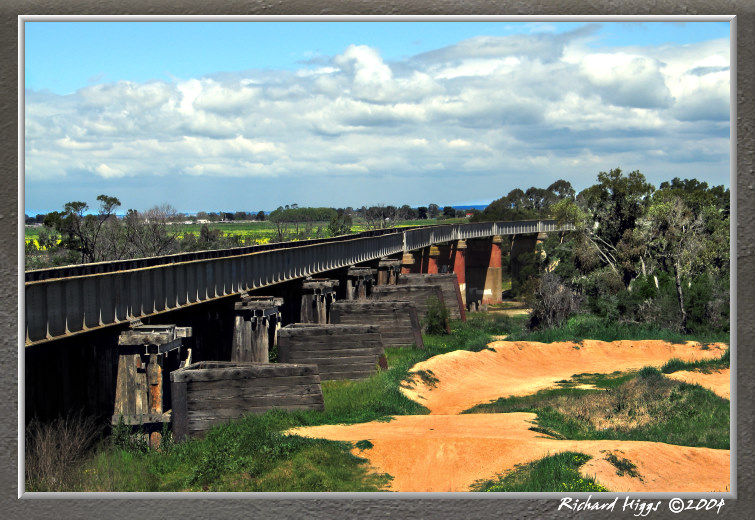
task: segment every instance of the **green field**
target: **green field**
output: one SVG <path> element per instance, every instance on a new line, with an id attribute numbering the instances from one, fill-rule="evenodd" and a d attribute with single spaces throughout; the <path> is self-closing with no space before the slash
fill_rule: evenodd
<path id="1" fill-rule="evenodd" d="M 264 244 L 270 242 L 277 234 L 275 223 L 268 221 L 255 222 L 251 220 L 242 222 L 219 222 L 207 224 L 210 230 L 219 230 L 226 236 L 233 235 L 245 238 L 250 236 L 258 244 Z M 427 219 L 425 220 L 416 220 L 402 221 L 395 223 L 394 227 L 425 226 L 430 225 L 464 223 L 467 219 L 449 219 L 445 220 Z M 182 239 L 185 235 L 192 233 L 198 237 L 203 224 L 173 224 L 170 229 L 178 229 L 178 237 Z M 25 243 L 33 242 L 39 247 L 38 237 L 42 227 L 25 226 Z M 327 236 L 328 222 L 312 222 L 307 238 L 316 238 L 317 229 L 321 228 L 323 237 Z M 357 219 L 351 229 L 353 233 L 358 233 L 369 229 L 366 222 Z M 296 232 L 296 224 L 289 224 L 286 232 L 291 233 Z M 298 229 L 300 233 L 306 232 L 307 228 L 304 224 L 300 224 Z"/>

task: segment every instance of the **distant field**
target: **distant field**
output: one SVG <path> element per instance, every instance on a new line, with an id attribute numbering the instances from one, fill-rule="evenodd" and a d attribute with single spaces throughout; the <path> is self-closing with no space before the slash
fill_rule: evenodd
<path id="1" fill-rule="evenodd" d="M 276 236 L 276 229 L 274 224 L 268 221 L 256 222 L 231 222 L 213 223 L 207 224 L 211 230 L 218 229 L 222 231 L 224 235 L 235 235 L 243 237 L 252 237 L 259 244 L 267 243 Z M 392 227 L 400 227 L 430 225 L 442 224 L 463 223 L 467 219 L 451 219 L 439 221 L 434 219 L 402 221 L 395 223 Z M 179 230 L 179 238 L 183 238 L 187 234 L 192 233 L 198 237 L 203 224 L 174 224 Z M 39 247 L 38 237 L 41 227 L 25 226 L 25 239 L 26 243 L 33 242 Z M 352 232 L 365 232 L 368 228 L 365 222 L 357 221 L 352 227 Z M 312 232 L 310 238 L 314 238 L 314 233 L 320 226 L 327 233 L 328 222 L 315 222 L 312 226 Z M 295 231 L 295 226 L 289 225 L 288 233 Z M 300 225 L 299 230 L 304 231 L 305 227 Z"/>

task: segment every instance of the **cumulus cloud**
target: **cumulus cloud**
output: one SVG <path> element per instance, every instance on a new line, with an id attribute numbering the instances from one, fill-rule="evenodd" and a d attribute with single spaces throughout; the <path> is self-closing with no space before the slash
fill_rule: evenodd
<path id="1" fill-rule="evenodd" d="M 478 37 L 398 62 L 385 61 L 376 48 L 352 44 L 337 56 L 322 57 L 293 71 L 242 71 L 192 79 L 144 83 L 122 82 L 88 86 L 66 96 L 27 90 L 25 112 L 26 182 L 78 175 L 107 181 L 156 175 L 192 178 L 281 179 L 351 179 L 446 175 L 498 175 L 507 181 L 527 175 L 524 185 L 537 184 L 532 175 L 544 175 L 543 187 L 559 177 L 583 175 L 584 182 L 573 179 L 577 186 L 593 183 L 597 171 L 611 168 L 723 160 L 728 152 L 729 76 L 728 42 L 716 41 L 677 47 L 632 47 L 594 50 L 581 43 L 595 32 L 590 27 L 564 34 L 539 33 L 504 37 Z M 471 181 L 462 187 L 465 200 L 491 198 L 490 188 L 479 188 Z M 331 201 L 333 205 L 359 204 L 358 200 Z"/>

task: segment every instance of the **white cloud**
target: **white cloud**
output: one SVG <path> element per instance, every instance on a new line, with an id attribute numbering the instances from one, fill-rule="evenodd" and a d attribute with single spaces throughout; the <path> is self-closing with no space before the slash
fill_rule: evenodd
<path id="1" fill-rule="evenodd" d="M 352 44 L 328 63 L 293 71 L 247 71 L 198 79 L 143 83 L 122 82 L 89 86 L 67 96 L 26 91 L 25 121 L 27 181 L 87 175 L 112 184 L 123 178 L 162 176 L 180 184 L 181 179 L 233 179 L 257 179 L 294 188 L 310 186 L 309 194 L 329 180 L 360 183 L 332 195 L 334 205 L 360 204 L 349 197 L 368 197 L 361 186 L 368 177 L 382 190 L 379 179 L 400 178 L 408 190 L 427 175 L 463 175 L 470 180 L 460 187 L 459 197 L 474 201 L 497 193 L 497 184 L 482 188 L 471 179 L 547 186 L 555 178 L 572 176 L 574 185 L 592 184 L 598 171 L 617 167 L 676 172 L 679 164 L 721 162 L 728 152 L 729 57 L 726 42 L 655 48 L 638 46 L 597 51 L 578 44 L 590 31 L 551 35 L 545 29 L 541 33 L 500 38 L 479 37 L 396 63 L 386 62 L 375 48 Z"/>

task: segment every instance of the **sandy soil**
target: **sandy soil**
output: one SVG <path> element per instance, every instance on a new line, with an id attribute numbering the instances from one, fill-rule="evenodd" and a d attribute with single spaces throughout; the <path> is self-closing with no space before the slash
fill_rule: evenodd
<path id="1" fill-rule="evenodd" d="M 413 388 L 401 388 L 405 395 L 430 409 L 432 414 L 450 415 L 459 413 L 477 404 L 486 403 L 505 396 L 529 395 L 543 389 L 553 387 L 557 381 L 570 379 L 572 375 L 580 373 L 610 373 L 616 371 L 636 370 L 648 365 L 660 366 L 671 359 L 694 360 L 721 357 L 727 346 L 717 344 L 705 349 L 693 341 L 683 345 L 676 345 L 661 341 L 620 341 L 610 343 L 586 339 L 581 345 L 570 342 L 545 343 L 495 341 L 488 346 L 493 349 L 479 352 L 457 351 L 435 357 L 414 366 L 412 372 L 425 370 L 442 382 L 435 385 L 424 383 L 420 377 L 415 377 Z"/>
<path id="2" fill-rule="evenodd" d="M 300 435 L 355 442 L 368 439 L 374 446 L 366 450 L 353 449 L 354 454 L 367 458 L 376 471 L 388 473 L 394 477 L 390 489 L 394 491 L 467 491 L 476 480 L 486 479 L 547 455 L 569 450 L 582 452 L 594 457 L 581 468 L 584 475 L 595 477 L 600 483 L 615 492 L 712 492 L 729 490 L 729 451 L 635 441 L 585 441 L 557 440 L 529 429 L 537 417 L 531 413 L 454 415 L 474 405 L 510 395 L 528 395 L 578 373 L 606 373 L 636 369 L 649 365 L 659 366 L 674 357 L 689 360 L 718 357 L 726 350 L 726 345 L 714 345 L 705 350 L 698 344 L 673 345 L 662 341 L 624 341 L 611 343 L 586 341 L 579 345 L 569 342 L 548 344 L 517 342 L 493 342 L 492 349 L 477 353 L 458 351 L 432 358 L 413 367 L 412 371 L 431 371 L 437 382 L 426 384 L 417 376 L 413 390 L 402 389 L 406 395 L 428 407 L 431 415 L 395 417 L 391 422 L 374 422 L 352 425 L 327 425 L 290 430 Z M 620 475 L 605 457 L 610 453 L 635 463 L 639 476 Z"/>
<path id="3" fill-rule="evenodd" d="M 512 316 L 528 315 L 532 313 L 532 309 L 526 308 L 512 308 L 508 309 L 496 309 L 487 311 L 491 314 L 498 314 Z"/>
<path id="4" fill-rule="evenodd" d="M 730 399 L 730 368 L 718 371 L 709 373 L 708 374 L 694 371 L 679 371 L 666 375 L 668 377 L 691 384 L 698 384 L 709 389 L 718 395 L 726 399 Z"/>
<path id="5" fill-rule="evenodd" d="M 594 477 L 607 488 L 617 492 L 726 491 L 729 485 L 729 451 L 668 445 L 663 443 L 624 441 L 582 441 L 556 440 L 530 430 L 537 415 L 530 413 L 398 416 L 389 422 L 373 422 L 354 425 L 329 425 L 295 429 L 290 432 L 311 437 L 348 441 L 370 440 L 374 447 L 364 450 L 353 449 L 354 454 L 367 458 L 377 471 L 388 473 L 394 477 L 389 490 L 406 492 L 451 491 L 467 491 L 476 480 L 492 478 L 497 474 L 511 470 L 515 465 L 529 462 L 547 455 L 569 450 L 582 452 L 594 457 L 581 469 L 584 475 Z M 609 451 L 636 464 L 640 478 L 617 475 L 616 468 L 605 459 Z"/>

